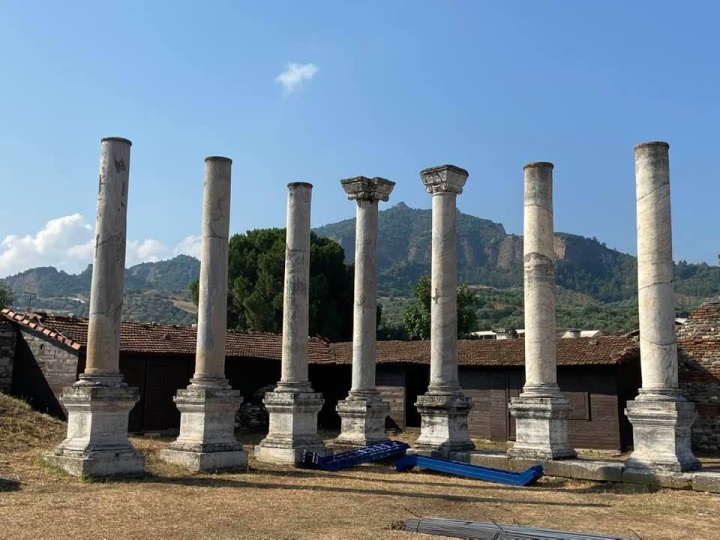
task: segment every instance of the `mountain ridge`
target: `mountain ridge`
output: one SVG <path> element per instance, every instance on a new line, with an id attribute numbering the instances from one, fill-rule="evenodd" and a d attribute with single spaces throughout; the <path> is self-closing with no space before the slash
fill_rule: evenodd
<path id="1" fill-rule="evenodd" d="M 521 235 L 507 233 L 503 224 L 457 211 L 458 280 L 481 290 L 481 309 L 488 317 L 482 318 L 483 324 L 516 324 L 522 317 L 523 239 Z M 583 305 L 583 313 L 606 309 L 630 310 L 637 301 L 637 264 L 634 256 L 609 248 L 599 240 L 557 231 L 555 235 L 556 277 L 560 298 L 569 299 L 579 324 L 584 320 L 579 307 Z M 401 202 L 379 212 L 379 292 L 383 298 L 408 298 L 419 277 L 430 273 L 431 251 L 431 209 L 413 209 Z M 195 321 L 188 285 L 199 276 L 199 260 L 186 255 L 180 255 L 170 260 L 143 263 L 127 268 L 125 276 L 126 298 L 123 315 L 128 320 L 163 322 L 171 324 L 188 324 Z M 22 309 L 25 290 L 38 294 L 32 301 L 35 308 L 61 313 L 72 312 L 79 316 L 86 316 L 92 269 L 91 265 L 78 274 L 69 274 L 51 267 L 37 267 L 5 278 L 5 282 L 16 292 L 16 308 Z M 720 267 L 679 261 L 675 266 L 675 290 L 680 314 L 707 299 L 720 295 Z M 344 249 L 347 262 L 353 262 L 355 242 L 355 217 L 315 228 L 315 233 L 338 241 Z M 617 323 L 613 328 L 633 323 Z M 498 310 L 506 315 L 500 318 Z"/>

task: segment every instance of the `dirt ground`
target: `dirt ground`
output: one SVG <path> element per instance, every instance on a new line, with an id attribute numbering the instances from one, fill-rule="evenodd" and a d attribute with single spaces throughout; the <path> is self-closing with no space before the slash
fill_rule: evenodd
<path id="1" fill-rule="evenodd" d="M 0 539 L 89 538 L 96 539 L 151 538 L 165 539 L 186 538 L 313 538 L 334 539 L 377 538 L 432 538 L 393 529 L 403 520 L 416 517 L 438 517 L 488 521 L 600 534 L 610 534 L 629 539 L 720 539 L 720 496 L 686 491 L 656 490 L 544 478 L 533 488 L 514 488 L 424 472 L 397 473 L 390 465 L 372 465 L 335 473 L 268 466 L 251 460 L 249 473 L 211 475 L 191 474 L 157 460 L 158 451 L 167 446 L 169 439 L 133 438 L 133 443 L 146 455 L 148 476 L 142 479 L 121 481 L 90 481 L 72 477 L 44 464 L 42 457 L 64 434 L 63 424 L 54 420 L 32 433 L 15 433 L 0 409 L 0 476 L 13 481 L 0 487 Z"/>

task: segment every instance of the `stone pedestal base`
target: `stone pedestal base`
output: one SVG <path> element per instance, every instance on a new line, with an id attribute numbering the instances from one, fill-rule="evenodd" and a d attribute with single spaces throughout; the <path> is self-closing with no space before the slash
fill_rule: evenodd
<path id="1" fill-rule="evenodd" d="M 186 389 L 179 389 L 174 400 L 181 415 L 180 433 L 177 439 L 165 450 L 160 453 L 160 458 L 167 462 L 200 472 L 213 472 L 225 470 L 246 470 L 248 457 L 241 444 L 234 437 L 234 417 L 242 402 L 242 397 L 239 391 L 233 390 L 225 383 L 221 383 L 223 387 L 208 387 L 191 385 Z"/>
<path id="2" fill-rule="evenodd" d="M 269 415 L 269 430 L 268 435 L 255 449 L 255 456 L 259 461 L 293 466 L 302 464 L 304 450 L 315 452 L 326 456 L 329 452 L 317 432 L 317 415 L 323 404 L 322 394 L 313 392 L 308 385 L 305 389 L 290 391 L 285 391 L 280 387 L 265 395 L 264 402 Z"/>
<path id="3" fill-rule="evenodd" d="M 428 393 L 419 397 L 416 406 L 421 416 L 421 433 L 414 446 L 418 452 L 425 452 L 440 456 L 449 456 L 450 452 L 474 450 L 474 443 L 469 439 L 467 418 L 472 406 L 472 399 L 464 396 L 460 393 L 450 394 L 436 394 Z"/>
<path id="4" fill-rule="evenodd" d="M 390 410 L 390 404 L 382 400 L 378 392 L 359 394 L 355 394 L 351 392 L 347 399 L 339 402 L 336 409 L 341 419 L 341 433 L 334 443 L 339 446 L 347 446 L 360 447 L 372 444 L 390 441 L 385 432 L 385 422 Z"/>
<path id="5" fill-rule="evenodd" d="M 517 458 L 547 460 L 570 459 L 576 457 L 576 452 L 568 442 L 567 419 L 572 407 L 569 401 L 561 395 L 554 397 L 543 397 L 522 395 L 511 399 L 510 410 L 516 422 L 516 440 L 512 448 L 508 450 L 508 457 Z"/>
<path id="6" fill-rule="evenodd" d="M 668 471 L 681 472 L 701 469 L 701 464 L 693 454 L 691 448 L 691 427 L 697 415 L 694 403 L 686 401 L 663 401 L 645 400 L 641 398 L 627 402 L 625 413 L 633 427 L 634 450 L 624 465 L 626 470 L 639 472 Z"/>
<path id="7" fill-rule="evenodd" d="M 144 474 L 144 458 L 132 445 L 128 439 L 128 419 L 130 411 L 139 399 L 138 389 L 124 386 L 101 386 L 78 385 L 64 389 L 61 400 L 68 413 L 68 425 L 67 438 L 44 459 L 75 476 L 103 477 L 116 476 L 138 476 Z"/>

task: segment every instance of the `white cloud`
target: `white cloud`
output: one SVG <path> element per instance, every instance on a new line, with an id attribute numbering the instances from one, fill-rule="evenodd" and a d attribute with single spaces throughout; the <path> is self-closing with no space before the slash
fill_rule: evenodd
<path id="1" fill-rule="evenodd" d="M 33 236 L 29 235 L 21 237 L 14 235 L 7 236 L 0 243 L 0 276 L 7 276 L 35 266 L 57 266 L 75 271 L 81 271 L 89 261 L 88 254 L 92 255 L 93 228 L 85 222 L 81 213 L 49 220 L 42 229 Z"/>
<path id="2" fill-rule="evenodd" d="M 200 236 L 188 236 L 182 240 L 174 249 L 174 255 L 185 254 L 200 259 L 201 246 L 202 240 Z"/>
<path id="3" fill-rule="evenodd" d="M 169 254 L 169 250 L 161 243 L 154 239 L 146 239 L 142 242 L 136 241 L 128 241 L 126 245 L 126 268 L 142 262 L 156 262 L 168 258 Z"/>
<path id="4" fill-rule="evenodd" d="M 281 83 L 285 91 L 289 93 L 295 90 L 303 81 L 310 80 L 317 74 L 320 68 L 314 64 L 310 63 L 306 64 L 288 63 L 286 70 L 276 77 L 276 82 Z"/>
<path id="5" fill-rule="evenodd" d="M 43 266 L 52 266 L 70 273 L 77 273 L 85 269 L 92 261 L 95 243 L 93 226 L 87 223 L 81 213 L 49 220 L 36 234 L 23 236 L 9 235 L 0 241 L 0 278 L 15 274 L 34 267 Z M 199 258 L 201 240 L 199 236 L 188 236 L 174 248 L 169 248 L 159 241 L 151 238 L 140 241 L 128 240 L 126 246 L 126 267 L 143 262 L 152 262 L 172 257 L 184 253 Z"/>

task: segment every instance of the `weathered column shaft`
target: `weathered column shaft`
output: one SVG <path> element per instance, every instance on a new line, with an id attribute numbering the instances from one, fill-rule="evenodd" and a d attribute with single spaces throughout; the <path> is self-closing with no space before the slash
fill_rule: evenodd
<path id="1" fill-rule="evenodd" d="M 375 391 L 375 368 L 377 321 L 377 275 L 378 269 L 377 246 L 378 224 L 378 201 L 369 199 L 357 199 L 354 290 L 353 349 L 352 384 L 351 391 Z"/>
<path id="2" fill-rule="evenodd" d="M 205 175 L 203 200 L 201 262 L 199 284 L 198 325 L 195 374 L 193 380 L 193 384 L 202 384 L 203 380 L 224 380 L 227 321 L 228 255 L 231 189 L 231 160 L 223 157 L 208 157 L 205 161 Z"/>
<path id="3" fill-rule="evenodd" d="M 509 457 L 537 459 L 564 459 L 577 457 L 568 439 L 567 420 L 572 406 L 560 391 L 557 382 L 555 279 L 554 231 L 553 222 L 553 163 L 535 161 L 524 166 L 524 287 L 525 361 L 526 381 L 520 396 L 511 399 L 510 411 L 516 422 L 516 440 L 508 452 Z"/>
<path id="4" fill-rule="evenodd" d="M 205 159 L 202 223 L 202 235 L 195 373 L 187 388 L 178 390 L 174 400 L 181 415 L 179 437 L 159 454 L 165 461 L 197 471 L 215 472 L 220 470 L 243 469 L 247 467 L 247 454 L 234 437 L 235 415 L 243 400 L 240 391 L 231 389 L 225 376 L 225 352 L 227 332 L 227 307 L 229 236 L 232 161 L 225 157 L 212 156 Z"/>
<path id="5" fill-rule="evenodd" d="M 291 465 L 297 465 L 303 462 L 304 451 L 311 451 L 323 456 L 327 450 L 317 432 L 317 415 L 323 404 L 322 394 L 313 392 L 308 376 L 310 249 L 311 245 L 310 210 L 312 185 L 307 183 L 289 183 L 288 187 L 287 224 L 285 264 L 281 379 L 273 392 L 266 393 L 263 401 L 269 414 L 268 434 L 255 449 L 256 458 L 261 461 Z"/>
<path id="6" fill-rule="evenodd" d="M 309 292 L 311 231 L 310 217 L 312 184 L 299 182 L 288 184 L 286 251 L 284 287 L 282 358 L 281 378 L 280 385 L 306 385 L 308 381 Z"/>
<path id="7" fill-rule="evenodd" d="M 341 419 L 341 432 L 335 442 L 339 445 L 364 446 L 388 440 L 385 431 L 385 420 L 390 410 L 389 404 L 385 402 L 376 387 L 377 292 L 378 288 L 378 211 L 379 201 L 387 201 L 395 183 L 382 178 L 368 178 L 360 176 L 340 181 L 349 199 L 357 201 L 356 221 L 353 342 L 352 385 L 347 399 L 338 402 L 336 409 Z"/>
<path id="8" fill-rule="evenodd" d="M 144 459 L 128 440 L 128 425 L 129 413 L 139 399 L 138 389 L 126 386 L 119 371 L 120 336 L 122 316 L 126 243 L 126 226 L 131 142 L 121 138 L 112 137 L 102 139 L 98 197 L 95 250 L 92 275 L 86 365 L 85 371 L 73 386 L 64 388 L 60 399 L 67 413 L 67 437 L 46 457 L 48 461 L 74 475 L 94 477 L 133 475 L 141 474 L 144 467 Z"/>
<path id="9" fill-rule="evenodd" d="M 674 302 L 672 281 L 673 277 L 671 215 L 668 144 L 664 143 L 648 143 L 636 146 L 637 236 L 638 248 L 638 291 L 642 384 L 643 390 L 652 393 L 664 393 L 667 389 L 673 393 L 678 387 L 678 362 L 676 340 Z"/>
<path id="10" fill-rule="evenodd" d="M 119 374 L 120 334 L 124 289 L 127 207 L 131 141 L 113 137 L 102 139 L 96 227 L 96 239 L 92 274 L 85 379 Z"/>
<path id="11" fill-rule="evenodd" d="M 415 445 L 417 451 L 437 453 L 448 456 L 450 452 L 470 450 L 475 447 L 469 437 L 467 417 L 472 407 L 472 399 L 463 395 L 459 382 L 457 356 L 457 297 L 456 198 L 462 191 L 468 177 L 467 171 L 451 164 L 422 170 L 420 175 L 427 192 L 432 194 L 432 264 L 431 287 L 431 358 L 430 379 L 427 393 L 417 398 L 416 406 L 421 416 L 421 431 Z"/>
<path id="12" fill-rule="evenodd" d="M 556 332 L 554 238 L 552 190 L 552 163 L 539 162 L 526 165 L 524 171 L 524 299 L 525 321 L 525 362 L 526 374 L 525 391 L 541 393 L 543 388 L 557 389 L 556 360 Z"/>
<path id="13" fill-rule="evenodd" d="M 677 472 L 696 470 L 702 466 L 692 452 L 692 425 L 697 415 L 694 403 L 687 401 L 679 388 L 673 289 L 672 283 L 673 277 L 671 217 L 669 177 L 669 145 L 664 142 L 649 142 L 635 145 L 635 159 L 637 214 L 639 323 L 642 386 L 636 399 L 627 401 L 625 412 L 633 427 L 633 452 L 625 464 L 625 474 L 654 474 L 658 471 L 668 470 Z"/>
<path id="14" fill-rule="evenodd" d="M 446 391 L 453 392 L 459 390 L 457 358 L 457 265 L 456 234 L 456 192 L 438 190 L 433 193 L 432 202 L 432 258 L 431 287 L 431 356 L 430 391 Z"/>

